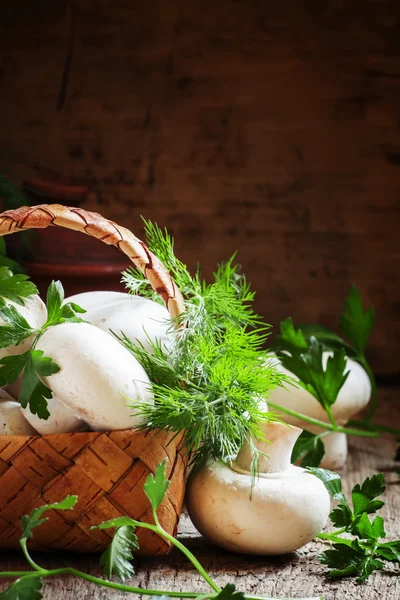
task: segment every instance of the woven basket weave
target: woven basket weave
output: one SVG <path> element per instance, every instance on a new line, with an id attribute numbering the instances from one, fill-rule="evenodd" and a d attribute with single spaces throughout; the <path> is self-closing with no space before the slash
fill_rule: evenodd
<path id="1" fill-rule="evenodd" d="M 167 475 L 171 483 L 159 512 L 160 522 L 171 535 L 176 533 L 184 496 L 186 468 L 186 458 L 180 445 L 181 437 L 162 432 L 129 430 L 124 431 L 71 433 L 36 436 L 0 436 L 0 549 L 18 548 L 21 517 L 40 505 L 59 501 L 69 494 L 77 494 L 80 500 L 72 511 L 51 511 L 49 520 L 36 531 L 30 547 L 43 550 L 60 549 L 84 553 L 101 551 L 109 545 L 112 535 L 106 531 L 90 530 L 91 526 L 123 514 L 142 521 L 152 522 L 150 503 L 142 490 L 145 479 L 163 459 L 167 458 Z M 184 309 L 182 295 L 157 257 L 150 252 L 146 245 L 129 231 L 95 213 L 59 205 L 41 205 L 32 207 L 24 207 L 0 214 L 0 236 L 29 229 L 53 226 L 69 228 L 94 237 L 107 244 L 115 246 L 128 256 L 147 278 L 155 291 L 161 295 L 172 317 L 179 315 Z M 170 545 L 152 532 L 140 528 L 138 535 L 140 546 L 139 554 L 153 555 L 168 553 Z"/>

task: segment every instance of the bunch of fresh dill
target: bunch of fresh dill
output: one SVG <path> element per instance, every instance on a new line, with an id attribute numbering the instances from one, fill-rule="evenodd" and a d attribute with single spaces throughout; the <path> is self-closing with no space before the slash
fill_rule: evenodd
<path id="1" fill-rule="evenodd" d="M 212 283 L 208 284 L 202 280 L 199 272 L 191 275 L 184 264 L 174 255 L 174 243 L 169 234 L 150 222 L 145 222 L 146 240 L 150 248 L 164 264 L 184 295 L 186 312 L 170 323 L 172 341 L 168 349 L 159 343 L 152 344 L 149 351 L 125 337 L 119 338 L 144 367 L 150 379 L 154 396 L 154 404 L 134 404 L 135 413 L 141 416 L 144 428 L 154 428 L 178 433 L 183 431 L 185 444 L 192 457 L 192 463 L 195 468 L 201 467 L 210 459 L 226 459 L 235 454 L 246 439 L 263 437 L 259 426 L 275 417 L 266 411 L 265 402 L 269 391 L 281 383 L 284 378 L 268 360 L 263 348 L 270 329 L 252 309 L 254 293 L 234 262 L 235 255 L 227 262 L 219 266 Z M 139 272 L 132 268 L 123 274 L 123 281 L 131 292 L 155 299 L 154 294 L 147 282 Z M 258 457 L 254 449 L 253 470 L 257 471 Z"/>

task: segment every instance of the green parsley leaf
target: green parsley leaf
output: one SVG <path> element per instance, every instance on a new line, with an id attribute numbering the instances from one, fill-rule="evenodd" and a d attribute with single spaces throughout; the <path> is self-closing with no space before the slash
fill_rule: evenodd
<path id="1" fill-rule="evenodd" d="M 333 351 L 333 356 L 329 356 L 325 369 L 323 362 L 323 345 L 315 338 L 311 336 L 308 348 L 306 351 L 293 352 L 290 356 L 285 352 L 279 352 L 279 357 L 284 367 L 299 378 L 299 383 L 313 395 L 328 412 L 331 406 L 336 400 L 339 392 L 346 380 L 349 372 L 345 372 L 346 366 L 346 357 L 343 349 L 337 349 Z"/>
<path id="2" fill-rule="evenodd" d="M 100 564 L 106 577 L 110 579 L 115 574 L 122 582 L 134 574 L 134 568 L 130 561 L 133 559 L 132 550 L 138 550 L 139 548 L 137 537 L 134 528 L 128 525 L 123 525 L 116 530 L 110 545 L 100 557 Z"/>
<path id="3" fill-rule="evenodd" d="M 384 526 L 384 521 L 382 517 L 378 516 L 371 522 L 368 517 L 368 513 L 364 512 L 359 516 L 355 520 L 351 527 L 351 532 L 356 535 L 361 539 L 370 540 L 377 540 L 386 537 Z"/>
<path id="4" fill-rule="evenodd" d="M 25 339 L 36 333 L 36 330 L 32 329 L 29 324 L 12 305 L 6 305 L 2 299 L 0 302 L 0 317 L 5 323 L 5 325 L 0 326 L 0 348 L 5 348 L 9 346 L 16 346 Z"/>
<path id="5" fill-rule="evenodd" d="M 400 540 L 396 541 L 379 544 L 377 550 L 376 548 L 376 553 L 380 556 L 386 560 L 390 562 L 396 562 L 400 564 Z"/>
<path id="6" fill-rule="evenodd" d="M 167 460 L 165 459 L 156 467 L 155 476 L 151 472 L 144 483 L 144 491 L 151 503 L 154 513 L 158 509 L 164 498 L 170 483 L 165 474 Z"/>
<path id="7" fill-rule="evenodd" d="M 64 290 L 60 281 L 52 281 L 47 292 L 46 302 L 48 317 L 45 327 L 54 326 L 61 323 L 68 322 L 82 322 L 83 320 L 76 315 L 85 313 L 86 311 L 75 303 L 68 303 L 63 306 L 64 296 Z"/>
<path id="8" fill-rule="evenodd" d="M 39 576 L 29 575 L 18 579 L 11 584 L 10 587 L 0 593 L 0 600 L 41 600 L 43 597 L 42 590 L 43 584 L 42 580 Z"/>
<path id="9" fill-rule="evenodd" d="M 320 561 L 332 569 L 327 575 L 331 578 L 337 578 L 342 577 L 357 576 L 357 582 L 362 583 L 371 575 L 373 571 L 384 568 L 384 564 L 380 559 L 375 559 L 373 554 L 367 549 L 361 546 L 358 540 L 354 540 L 350 546 L 347 544 L 335 543 L 333 546 L 334 549 L 325 551 L 320 557 Z"/>
<path id="10" fill-rule="evenodd" d="M 117 517 L 106 521 L 98 525 L 92 527 L 92 529 L 100 529 L 100 530 L 125 526 L 135 527 L 140 525 L 140 522 L 126 516 Z"/>
<path id="11" fill-rule="evenodd" d="M 38 289 L 29 279 L 28 275 L 18 274 L 13 274 L 8 267 L 2 266 L 4 267 L 0 267 L 0 298 L 6 298 L 20 305 L 24 305 L 25 300 L 37 294 L 38 294 Z"/>
<path id="12" fill-rule="evenodd" d="M 26 362 L 28 359 L 29 351 L 23 354 L 7 356 L 0 359 L 0 387 L 13 383 L 20 375 L 25 366 Z"/>
<path id="13" fill-rule="evenodd" d="M 321 480 L 324 484 L 332 499 L 348 504 L 343 492 L 341 479 L 339 475 L 335 472 L 324 469 L 318 468 L 313 468 L 309 467 L 307 471 Z"/>
<path id="14" fill-rule="evenodd" d="M 356 516 L 364 512 L 371 513 L 375 512 L 384 506 L 384 502 L 380 501 L 381 500 L 376 501 L 375 498 L 383 494 L 386 488 L 385 478 L 383 474 L 375 474 L 370 478 L 366 478 L 362 485 L 356 484 L 352 491 L 352 499 L 354 510 Z"/>
<path id="15" fill-rule="evenodd" d="M 354 576 L 361 574 L 361 566 L 368 556 L 367 551 L 360 546 L 356 539 L 351 545 L 339 543 L 333 544 L 333 549 L 325 550 L 319 557 L 320 562 L 328 566 L 331 570 L 328 574 L 328 576 L 333 578 L 337 577 Z"/>
<path id="16" fill-rule="evenodd" d="M 296 442 L 292 452 L 291 461 L 294 464 L 301 460 L 300 465 L 302 468 L 308 467 L 318 467 L 320 464 L 325 453 L 325 448 L 320 435 L 311 433 L 311 432 L 304 430 L 303 431 Z"/>
<path id="17" fill-rule="evenodd" d="M 302 331 L 299 329 L 296 330 L 293 325 L 292 317 L 288 317 L 280 323 L 280 329 L 281 335 L 277 335 L 276 337 L 278 345 L 279 345 L 287 349 L 307 350 L 308 344 L 304 336 Z"/>
<path id="18" fill-rule="evenodd" d="M 386 537 L 383 517 L 376 516 L 371 522 L 368 515 L 382 507 L 384 503 L 375 499 L 386 489 L 384 476 L 379 474 L 365 480 L 362 485 L 355 485 L 352 492 L 353 506 L 354 512 L 352 512 L 343 494 L 340 479 L 338 475 L 322 469 L 309 469 L 309 471 L 321 479 L 332 496 L 341 503 L 331 512 L 330 518 L 334 524 L 341 528 L 336 532 L 320 534 L 323 539 L 334 541 L 333 548 L 323 553 L 320 557 L 321 562 L 328 565 L 331 569 L 327 576 L 332 577 L 339 577 L 356 576 L 359 583 L 364 582 L 373 571 L 382 569 L 385 565 L 380 558 L 393 562 L 400 562 L 400 540 L 380 544 L 379 540 Z M 344 533 L 354 535 L 353 539 L 339 537 Z"/>
<path id="19" fill-rule="evenodd" d="M 355 349 L 350 346 L 345 340 L 329 329 L 319 324 L 298 324 L 298 329 L 303 335 L 306 341 L 309 342 L 310 338 L 314 337 L 323 345 L 325 350 L 333 350 L 339 348 L 344 348 L 347 356 L 351 357 L 355 355 L 356 353 Z"/>
<path id="20" fill-rule="evenodd" d="M 373 307 L 364 312 L 360 293 L 356 287 L 352 284 L 345 301 L 345 312 L 340 315 L 340 327 L 352 344 L 362 356 L 364 354 L 366 345 L 374 323 L 375 315 Z"/>
<path id="21" fill-rule="evenodd" d="M 40 381 L 39 376 L 50 376 L 56 373 L 60 370 L 58 366 L 51 358 L 44 356 L 43 351 L 37 350 L 30 350 L 27 354 L 23 376 L 22 384 L 22 388 L 18 399 L 24 409 L 29 404 L 30 411 L 35 414 L 40 418 L 45 420 L 49 418 L 50 414 L 47 407 L 47 400 L 53 397 L 50 389 Z"/>
<path id="22" fill-rule="evenodd" d="M 337 500 L 340 504 L 334 509 L 333 509 L 329 516 L 334 525 L 341 528 L 350 526 L 353 520 L 353 516 L 352 511 L 348 504 L 343 492 L 341 478 L 337 473 L 327 470 L 319 468 L 311 468 L 306 469 L 312 474 L 319 478 L 324 484 L 332 499 Z"/>
<path id="23" fill-rule="evenodd" d="M 46 517 L 42 518 L 45 512 L 52 510 L 71 510 L 76 504 L 78 500 L 77 496 L 73 495 L 72 496 L 68 496 L 61 501 L 45 505 L 35 508 L 29 516 L 27 515 L 23 516 L 21 520 L 22 530 L 22 539 L 27 539 L 33 537 L 33 530 L 49 519 Z"/>
<path id="24" fill-rule="evenodd" d="M 235 585 L 231 583 L 228 584 L 224 586 L 224 587 L 218 594 L 215 598 L 215 600 L 244 600 L 245 598 L 244 594 L 241 592 L 237 590 Z"/>

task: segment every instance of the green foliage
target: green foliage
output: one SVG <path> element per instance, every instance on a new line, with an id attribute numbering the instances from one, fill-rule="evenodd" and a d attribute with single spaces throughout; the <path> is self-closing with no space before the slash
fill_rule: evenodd
<path id="1" fill-rule="evenodd" d="M 276 343 L 280 358 L 289 352 L 291 356 L 300 355 L 305 352 L 309 354 L 313 339 L 317 341 L 323 351 L 329 351 L 338 356 L 336 364 L 336 368 L 340 371 L 340 364 L 339 351 L 361 364 L 366 371 L 371 381 L 372 391 L 371 405 L 368 419 L 372 417 L 376 409 L 377 397 L 376 383 L 371 369 L 365 357 L 365 350 L 375 319 L 374 309 L 370 308 L 364 311 L 360 294 L 357 288 L 352 284 L 345 301 L 344 312 L 340 315 L 339 322 L 340 326 L 348 341 L 323 326 L 319 324 L 313 324 L 301 325 L 295 328 L 290 317 L 281 322 L 281 335 L 277 336 Z M 297 375 L 304 386 L 311 385 L 309 390 L 312 394 L 312 384 L 309 380 L 307 371 L 302 364 L 296 364 L 300 362 L 296 358 L 292 367 L 297 367 Z M 286 359 L 287 364 L 290 364 L 290 359 Z"/>
<path id="2" fill-rule="evenodd" d="M 40 376 L 44 377 L 53 375 L 60 370 L 57 364 L 50 358 L 45 356 L 42 350 L 31 350 L 25 354 L 27 358 L 25 363 L 21 391 L 18 399 L 24 409 L 29 404 L 30 411 L 42 419 L 48 419 L 50 414 L 47 408 L 47 399 L 52 399 L 52 392 L 39 378 Z"/>
<path id="3" fill-rule="evenodd" d="M 165 474 L 167 461 L 165 458 L 156 468 L 155 475 L 151 474 L 148 476 L 144 485 L 144 491 L 150 502 L 154 513 L 157 511 L 164 498 L 170 483 L 167 479 Z"/>
<path id="4" fill-rule="evenodd" d="M 364 311 L 360 294 L 357 288 L 352 284 L 345 301 L 345 312 L 340 315 L 340 327 L 351 343 L 360 355 L 364 355 L 366 345 L 374 324 L 375 316 L 373 307 Z"/>
<path id="5" fill-rule="evenodd" d="M 18 399 L 24 409 L 28 404 L 31 412 L 42 419 L 48 419 L 50 415 L 47 406 L 47 400 L 52 398 L 52 391 L 42 382 L 41 377 L 48 377 L 58 372 L 60 368 L 51 358 L 44 356 L 43 352 L 35 349 L 38 340 L 48 327 L 67 322 L 81 322 L 82 320 L 78 315 L 85 312 L 82 308 L 73 303 L 62 304 L 64 299 L 64 292 L 61 282 L 52 281 L 48 289 L 46 305 L 47 309 L 47 322 L 38 330 L 31 328 L 29 324 L 14 306 L 6 304 L 4 300 L 0 297 L 0 317 L 5 324 L 0 327 L 0 348 L 5 348 L 9 346 L 16 346 L 29 337 L 34 337 L 30 350 L 22 354 L 11 355 L 0 359 L 0 387 L 14 382 L 23 373 L 22 388 Z M 0 293 L 9 299 L 22 304 L 24 299 L 37 292 L 36 287 L 31 284 L 24 275 L 13 275 L 8 269 L 0 268 Z"/>
<path id="6" fill-rule="evenodd" d="M 269 391 L 285 379 L 267 359 L 263 346 L 268 336 L 269 326 L 263 324 L 252 308 L 254 294 L 232 258 L 218 268 L 210 285 L 202 281 L 198 272 L 192 277 L 184 264 L 174 256 L 172 237 L 147 221 L 145 228 L 149 247 L 166 266 L 185 298 L 185 313 L 171 324 L 172 347 L 167 350 L 157 343 L 150 344 L 150 350 L 132 343 L 123 334 L 120 339 L 144 367 L 152 383 L 155 404 L 134 404 L 133 409 L 142 419 L 144 428 L 157 428 L 177 433 L 183 431 L 187 450 L 192 453 L 192 464 L 199 468 L 209 459 L 224 459 L 233 455 L 251 434 L 261 438 L 260 424 L 272 417 L 263 411 L 263 403 Z M 132 269 L 124 273 L 124 281 L 132 293 L 139 291 L 152 299 L 153 291 L 143 285 L 143 277 Z"/>
<path id="7" fill-rule="evenodd" d="M 292 452 L 291 461 L 294 464 L 300 461 L 300 467 L 318 467 L 322 460 L 325 453 L 325 448 L 320 434 L 314 434 L 304 429 L 296 442 Z"/>
<path id="8" fill-rule="evenodd" d="M 373 571 L 382 569 L 385 565 L 380 558 L 390 562 L 400 563 L 400 540 L 385 543 L 380 541 L 386 537 L 384 519 L 380 516 L 376 516 L 371 521 L 368 515 L 377 511 L 384 506 L 384 501 L 376 500 L 386 489 L 384 474 L 377 474 L 354 486 L 352 492 L 352 506 L 350 506 L 343 493 L 340 477 L 335 473 L 321 469 L 309 468 L 309 472 L 318 477 L 324 484 L 333 499 L 337 500 L 340 504 L 330 513 L 330 519 L 335 526 L 340 527 L 339 531 L 318 536 L 333 542 L 333 548 L 326 551 L 320 556 L 321 562 L 330 568 L 328 576 L 332 578 L 343 577 L 357 577 L 357 581 L 361 583 L 365 581 Z M 341 537 L 344 533 L 353 537 Z"/>
<path id="9" fill-rule="evenodd" d="M 34 575 L 36 576 L 28 575 L 20 578 L 13 582 L 10 587 L 0 593 L 0 600 L 40 600 L 43 598 L 42 589 L 43 584 L 42 579 L 39 575 Z"/>
<path id="10" fill-rule="evenodd" d="M 0 236 L 0 267 L 6 267 L 14 273 L 22 273 L 22 268 L 18 262 L 12 259 L 7 256 L 6 246 L 4 236 Z"/>
<path id="11" fill-rule="evenodd" d="M 287 317 L 285 320 L 280 323 L 280 330 L 281 334 L 276 336 L 277 341 L 279 346 L 289 351 L 306 350 L 308 349 L 308 343 L 305 338 L 303 332 L 299 329 L 296 330 L 294 327 L 293 322 L 291 317 Z"/>
<path id="12" fill-rule="evenodd" d="M 64 300 L 64 290 L 60 281 L 53 281 L 48 288 L 46 301 L 47 313 L 47 319 L 45 327 L 54 326 L 66 322 L 80 322 L 84 321 L 77 315 L 87 312 L 85 310 L 74 303 L 68 303 L 64 305 L 62 304 Z"/>
<path id="13" fill-rule="evenodd" d="M 0 348 L 5 348 L 9 346 L 16 346 L 22 342 L 25 339 L 36 333 L 35 329 L 31 328 L 29 324 L 13 305 L 6 305 L 3 299 L 0 298 L 0 317 L 6 325 L 0 325 Z"/>
<path id="14" fill-rule="evenodd" d="M 216 597 L 215 600 L 244 600 L 245 598 L 244 594 L 236 589 L 235 585 L 231 583 L 229 583 L 222 589 Z"/>
<path id="15" fill-rule="evenodd" d="M 79 498 L 75 495 L 68 496 L 61 501 L 45 505 L 35 508 L 29 516 L 27 515 L 23 517 L 21 521 L 22 527 L 22 534 L 21 538 L 25 539 L 33 537 L 33 530 L 43 524 L 49 518 L 43 516 L 48 510 L 71 510 L 76 504 Z"/>
<path id="16" fill-rule="evenodd" d="M 283 328 L 282 333 L 281 340 L 286 343 L 286 348 L 290 349 L 291 354 L 285 352 L 277 352 L 280 360 L 284 367 L 299 378 L 299 383 L 318 400 L 325 410 L 329 411 L 332 405 L 336 400 L 340 390 L 344 384 L 347 378 L 345 353 L 343 349 L 337 349 L 333 351 L 333 355 L 328 357 L 326 367 L 324 367 L 323 354 L 323 346 L 315 337 L 311 337 L 306 349 L 298 348 L 293 346 L 293 335 L 291 331 L 287 334 Z"/>
<path id="17" fill-rule="evenodd" d="M 38 293 L 37 287 L 30 281 L 27 275 L 21 274 L 13 274 L 9 268 L 5 266 L 0 266 L 0 298 L 6 298 L 20 305 L 24 305 L 26 300 Z"/>
<path id="18" fill-rule="evenodd" d="M 100 557 L 100 565 L 105 575 L 110 578 L 114 575 L 123 582 L 134 574 L 134 568 L 130 561 L 133 559 L 132 550 L 139 549 L 137 537 L 132 526 L 128 525 L 122 525 L 116 529 L 114 536 L 110 545 Z"/>

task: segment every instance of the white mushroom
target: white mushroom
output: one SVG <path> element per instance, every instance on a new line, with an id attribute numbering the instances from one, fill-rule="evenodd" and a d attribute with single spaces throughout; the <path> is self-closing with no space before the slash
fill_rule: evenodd
<path id="1" fill-rule="evenodd" d="M 47 399 L 47 407 L 50 414 L 48 419 L 41 419 L 30 411 L 29 407 L 20 409 L 25 418 L 41 435 L 74 432 L 88 430 L 89 428 L 86 422 L 78 416 L 73 409 L 56 398 Z"/>
<path id="2" fill-rule="evenodd" d="M 50 415 L 47 420 L 43 419 L 32 413 L 28 407 L 24 409 L 20 407 L 22 414 L 35 430 L 42 435 L 49 434 L 64 433 L 88 430 L 88 426 L 82 419 L 78 417 L 72 409 L 58 399 L 54 397 L 47 400 L 48 408 Z M 21 374 L 16 381 L 6 386 L 5 391 L 14 398 L 18 398 L 22 388 L 23 377 Z"/>
<path id="3" fill-rule="evenodd" d="M 301 468 L 289 464 L 293 445 L 302 430 L 277 423 L 270 423 L 263 428 L 264 435 L 271 443 L 252 441 L 256 446 L 270 457 L 260 459 L 260 473 L 251 492 L 251 451 L 248 442 L 241 449 L 236 460 L 229 465 L 218 462 L 211 463 L 190 477 L 188 483 L 186 501 L 189 514 L 196 528 L 214 543 L 229 550 L 248 554 L 271 555 L 283 554 L 297 550 L 313 539 L 326 524 L 330 509 L 329 495 L 321 481 Z"/>
<path id="4" fill-rule="evenodd" d="M 4 390 L 0 390 L 0 435 L 10 435 L 31 436 L 37 433 L 20 412 L 21 405 L 17 402 L 8 394 Z"/>
<path id="5" fill-rule="evenodd" d="M 371 385 L 368 375 L 359 363 L 347 358 L 345 363 L 349 374 L 332 407 L 332 413 L 338 425 L 344 425 L 368 404 L 371 394 Z M 268 395 L 268 400 L 272 403 L 303 414 L 327 423 L 330 422 L 326 412 L 316 398 L 301 386 L 296 387 L 289 385 L 285 387 L 277 387 Z M 335 470 L 343 466 L 347 457 L 347 440 L 345 434 L 335 432 L 326 434 L 323 439 L 325 447 L 325 455 L 321 465 L 326 468 Z M 310 425 L 299 419 L 282 413 L 282 417 L 286 422 L 303 428 L 315 433 L 321 433 L 323 429 Z M 276 358 L 276 367 L 282 372 L 291 376 L 294 380 L 298 381 L 297 377 L 285 369 Z M 323 352 L 323 364 L 325 369 L 328 358 L 333 353 Z"/>
<path id="6" fill-rule="evenodd" d="M 150 347 L 149 340 L 153 341 L 158 340 L 168 348 L 172 338 L 167 334 L 170 326 L 168 310 L 160 304 L 149 299 L 121 292 L 101 291 L 96 291 L 79 294 L 66 299 L 65 302 L 73 302 L 84 308 L 87 312 L 82 316 L 84 320 L 109 333 L 113 332 L 120 337 L 123 332 L 132 342 L 138 341 L 149 351 Z"/>
<path id="7" fill-rule="evenodd" d="M 48 329 L 39 340 L 37 348 L 53 359 L 60 368 L 59 372 L 48 377 L 42 377 L 43 381 L 52 391 L 56 399 L 65 405 L 94 430 L 117 430 L 130 428 L 139 424 L 139 416 L 133 416 L 134 410 L 128 406 L 130 400 L 136 402 L 152 402 L 149 379 L 143 368 L 133 356 L 115 339 L 100 329 L 87 323 L 65 323 Z"/>
<path id="8" fill-rule="evenodd" d="M 15 307 L 22 317 L 24 317 L 30 326 L 35 329 L 39 329 L 45 322 L 47 318 L 47 310 L 45 304 L 37 294 L 25 300 L 25 305 L 20 305 L 5 298 L 4 299 L 6 304 Z M 9 346 L 5 348 L 0 348 L 0 359 L 6 356 L 21 354 L 28 350 L 31 346 L 33 341 L 33 336 L 25 339 L 17 346 Z M 4 321 L 0 318 L 0 326 L 4 325 Z"/>

